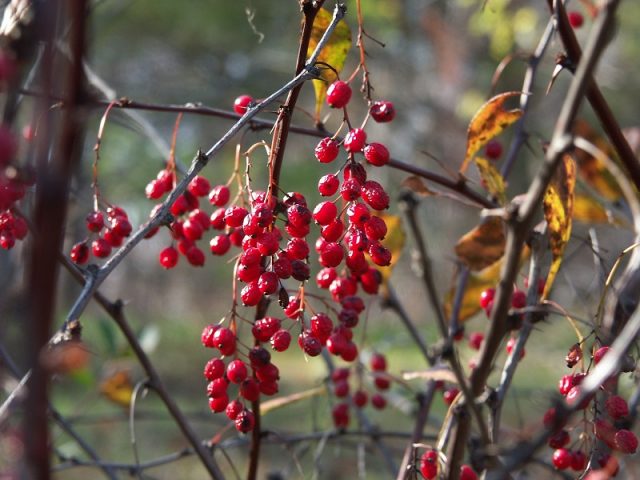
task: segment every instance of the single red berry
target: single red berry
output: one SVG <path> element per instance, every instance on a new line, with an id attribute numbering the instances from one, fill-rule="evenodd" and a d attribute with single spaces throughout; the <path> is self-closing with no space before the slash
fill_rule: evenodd
<path id="1" fill-rule="evenodd" d="M 349 408 L 348 404 L 344 403 L 338 403 L 333 407 L 332 412 L 332 416 L 334 424 L 336 428 L 347 428 L 349 421 Z"/>
<path id="2" fill-rule="evenodd" d="M 371 164 L 375 166 L 382 166 L 388 163 L 390 156 L 388 149 L 382 144 L 373 142 L 369 144 L 365 147 L 363 152 L 366 160 Z"/>
<path id="3" fill-rule="evenodd" d="M 189 263 L 193 266 L 203 266 L 205 262 L 205 257 L 203 251 L 194 245 L 193 245 L 187 249 L 185 255 Z"/>
<path id="4" fill-rule="evenodd" d="M 93 255 L 99 258 L 103 258 L 107 257 L 111 254 L 112 248 L 111 244 L 103 238 L 96 238 L 92 243 L 92 251 Z"/>
<path id="5" fill-rule="evenodd" d="M 506 348 L 507 353 L 510 355 L 515 347 L 517 342 L 517 338 L 511 337 L 507 343 Z M 519 358 L 520 360 L 525 357 L 526 351 L 523 347 L 520 351 L 520 355 Z"/>
<path id="6" fill-rule="evenodd" d="M 254 281 L 247 284 L 242 288 L 241 293 L 241 300 L 245 306 L 254 306 L 258 304 L 261 299 L 263 295 L 258 286 L 258 281 Z"/>
<path id="7" fill-rule="evenodd" d="M 446 405 L 451 405 L 460 392 L 458 388 L 454 387 L 451 387 L 446 389 L 443 393 L 443 399 Z"/>
<path id="8" fill-rule="evenodd" d="M 280 329 L 281 325 L 281 320 L 275 317 L 268 316 L 261 319 L 256 320 L 252 328 L 252 333 L 256 340 L 263 342 L 269 341 L 276 332 Z"/>
<path id="9" fill-rule="evenodd" d="M 279 279 L 275 272 L 265 272 L 260 275 L 257 286 L 261 293 L 268 295 L 274 294 L 278 289 L 279 283 Z"/>
<path id="10" fill-rule="evenodd" d="M 576 11 L 571 11 L 567 13 L 570 25 L 575 29 L 579 28 L 583 25 L 584 21 L 584 17 L 583 16 L 580 12 Z"/>
<path id="11" fill-rule="evenodd" d="M 375 393 L 371 398 L 371 403 L 373 407 L 379 410 L 381 410 L 385 408 L 387 403 L 386 399 L 382 394 L 378 393 Z"/>
<path id="12" fill-rule="evenodd" d="M 313 218 L 316 223 L 320 225 L 327 225 L 332 222 L 336 218 L 338 211 L 336 206 L 333 202 L 325 201 L 320 203 L 314 208 L 313 213 Z"/>
<path id="13" fill-rule="evenodd" d="M 247 377 L 240 385 L 239 394 L 246 400 L 251 402 L 255 401 L 259 398 L 260 392 L 259 384 L 253 377 Z"/>
<path id="14" fill-rule="evenodd" d="M 245 216 L 249 213 L 244 207 L 234 205 L 226 209 L 225 214 L 225 221 L 227 226 L 234 227 L 241 227 Z"/>
<path id="15" fill-rule="evenodd" d="M 582 389 L 578 386 L 573 386 L 569 391 L 566 396 L 566 401 L 567 405 L 571 406 L 575 405 L 578 399 L 582 394 Z M 581 403 L 577 407 L 577 409 L 582 410 L 586 408 L 589 404 L 592 398 L 588 396 L 588 397 L 584 398 Z"/>
<path id="16" fill-rule="evenodd" d="M 179 257 L 178 252 L 174 247 L 170 246 L 171 247 L 167 247 L 161 251 L 159 257 L 159 261 L 162 267 L 166 269 L 170 269 L 176 266 Z"/>
<path id="17" fill-rule="evenodd" d="M 556 449 L 564 447 L 570 442 L 570 435 L 568 431 L 564 430 L 560 430 L 555 433 L 550 437 L 548 441 L 548 445 L 552 448 Z"/>
<path id="18" fill-rule="evenodd" d="M 213 205 L 220 207 L 226 205 L 229 200 L 230 196 L 230 191 L 228 187 L 224 185 L 216 185 L 209 193 L 209 202 Z"/>
<path id="19" fill-rule="evenodd" d="M 475 471 L 471 468 L 471 466 L 465 464 L 460 467 L 460 472 L 459 479 L 462 480 L 478 480 L 478 476 Z"/>
<path id="20" fill-rule="evenodd" d="M 338 80 L 333 83 L 328 87 L 326 95 L 327 103 L 333 108 L 341 108 L 345 107 L 348 103 L 352 95 L 352 91 L 350 87 L 346 82 Z"/>
<path id="21" fill-rule="evenodd" d="M 213 335 L 212 341 L 215 347 L 224 355 L 230 355 L 234 353 L 236 349 L 236 337 L 234 333 L 229 329 L 225 327 L 221 327 L 216 330 Z"/>
<path id="22" fill-rule="evenodd" d="M 489 159 L 494 160 L 499 159 L 503 152 L 503 148 L 501 142 L 495 139 L 489 141 L 485 147 L 485 154 Z"/>
<path id="23" fill-rule="evenodd" d="M 374 352 L 371 356 L 369 364 L 372 371 L 386 371 L 387 367 L 386 357 L 380 353 Z"/>
<path id="24" fill-rule="evenodd" d="M 227 406 L 225 410 L 226 416 L 231 420 L 235 420 L 240 413 L 244 410 L 243 404 L 238 400 L 232 400 Z"/>
<path id="25" fill-rule="evenodd" d="M 377 374 L 375 375 L 374 376 L 374 384 L 378 390 L 388 390 L 390 386 L 391 383 L 389 378 L 384 374 Z"/>
<path id="26" fill-rule="evenodd" d="M 385 222 L 382 218 L 375 216 L 371 216 L 364 224 L 363 228 L 366 236 L 368 240 L 373 241 L 378 241 L 384 239 L 387 233 L 387 226 Z"/>
<path id="27" fill-rule="evenodd" d="M 321 196 L 326 197 L 334 195 L 337 192 L 340 185 L 340 182 L 337 176 L 333 174 L 327 174 L 320 178 L 318 185 L 318 190 Z"/>
<path id="28" fill-rule="evenodd" d="M 339 240 L 344 232 L 344 223 L 338 217 L 336 219 L 321 228 L 321 236 L 325 241 L 330 242 L 335 242 Z"/>
<path id="29" fill-rule="evenodd" d="M 367 136 L 365 131 L 359 128 L 357 128 L 349 131 L 344 139 L 344 146 L 345 150 L 351 153 L 356 153 L 362 151 L 365 145 Z"/>
<path id="30" fill-rule="evenodd" d="M 92 232 L 100 232 L 103 228 L 105 224 L 104 221 L 104 217 L 102 213 L 103 212 L 95 211 L 89 213 L 86 218 L 86 225 L 88 230 Z"/>
<path id="31" fill-rule="evenodd" d="M 210 397 L 221 397 L 226 396 L 229 384 L 227 380 L 223 377 L 219 377 L 208 383 L 207 388 L 207 395 Z"/>
<path id="32" fill-rule="evenodd" d="M 469 345 L 472 349 L 476 350 L 480 350 L 484 337 L 483 333 L 479 332 L 472 332 L 469 337 Z"/>
<path id="33" fill-rule="evenodd" d="M 514 289 L 512 297 L 511 302 L 513 308 L 518 309 L 524 308 L 526 305 L 526 293 L 523 291 L 518 289 Z"/>
<path id="34" fill-rule="evenodd" d="M 381 123 L 385 123 L 390 122 L 394 119 L 395 115 L 395 109 L 393 103 L 389 101 L 376 101 L 371 105 L 370 109 L 370 113 L 372 117 L 376 122 Z"/>
<path id="35" fill-rule="evenodd" d="M 608 352 L 611 348 L 607 346 L 603 346 L 596 350 L 596 351 L 593 355 L 593 359 L 595 364 L 598 364 L 602 359 Z"/>
<path id="36" fill-rule="evenodd" d="M 606 400 L 605 407 L 610 417 L 615 420 L 629 415 L 629 408 L 627 403 L 625 399 L 618 395 L 614 395 Z"/>
<path id="37" fill-rule="evenodd" d="M 343 398 L 347 396 L 349 393 L 349 385 L 348 381 L 345 380 L 341 380 L 334 383 L 333 389 L 335 396 L 339 398 Z"/>
<path id="38" fill-rule="evenodd" d="M 233 107 L 235 112 L 240 115 L 244 115 L 249 107 L 254 101 L 252 97 L 248 95 L 241 95 L 235 99 Z"/>
<path id="39" fill-rule="evenodd" d="M 362 185 L 357 179 L 353 178 L 349 178 L 343 182 L 340 188 L 340 194 L 342 198 L 346 201 L 351 201 L 356 200 L 360 197 L 361 193 Z"/>
<path id="40" fill-rule="evenodd" d="M 312 357 L 318 356 L 321 352 L 323 347 L 322 343 L 314 336 L 310 332 L 307 335 L 301 334 L 299 338 L 299 344 L 301 341 L 301 346 L 304 352 L 308 355 Z"/>
<path id="41" fill-rule="evenodd" d="M 211 410 L 215 413 L 219 413 L 225 410 L 228 405 L 229 399 L 226 393 L 223 395 L 209 398 L 209 406 Z"/>
<path id="42" fill-rule="evenodd" d="M 184 237 L 190 241 L 195 242 L 201 238 L 204 232 L 202 225 L 197 221 L 193 221 L 190 219 L 188 219 L 183 222 L 182 227 L 182 232 Z"/>
<path id="43" fill-rule="evenodd" d="M 255 423 L 255 418 L 253 412 L 246 409 L 239 413 L 235 420 L 235 426 L 238 431 L 242 433 L 247 433 L 253 430 Z"/>
<path id="44" fill-rule="evenodd" d="M 199 176 L 195 176 L 190 182 L 187 187 L 189 192 L 193 195 L 197 197 L 202 197 L 207 196 L 211 188 L 209 181 L 205 177 Z"/>
<path id="45" fill-rule="evenodd" d="M 570 451 L 564 448 L 559 448 L 554 451 L 552 458 L 553 465 L 559 470 L 564 470 L 570 467 L 572 459 L 572 455 Z"/>
<path id="46" fill-rule="evenodd" d="M 486 310 L 490 302 L 492 302 L 495 296 L 495 292 L 496 292 L 495 288 L 489 288 L 481 292 L 480 296 L 479 303 L 481 307 L 482 308 Z"/>
<path id="47" fill-rule="evenodd" d="M 210 381 L 212 381 L 223 376 L 225 371 L 225 364 L 221 359 L 217 358 L 212 358 L 206 363 L 204 370 L 204 376 Z"/>
<path id="48" fill-rule="evenodd" d="M 364 407 L 367 404 L 368 398 L 366 391 L 362 390 L 357 390 L 353 395 L 353 401 L 356 406 L 360 408 Z"/>
<path id="49" fill-rule="evenodd" d="M 560 394 L 566 396 L 574 385 L 574 379 L 573 375 L 570 374 L 562 376 L 558 383 L 558 389 Z"/>
<path id="50" fill-rule="evenodd" d="M 344 257 L 344 249 L 342 245 L 338 243 L 331 242 L 325 244 L 324 247 L 320 253 L 319 259 L 319 263 L 324 267 L 337 267 L 342 261 Z"/>
<path id="51" fill-rule="evenodd" d="M 319 142 L 315 148 L 314 152 L 316 157 L 319 162 L 324 163 L 329 163 L 333 161 L 337 158 L 339 151 L 338 145 L 335 141 L 328 137 L 326 137 Z"/>
<path id="52" fill-rule="evenodd" d="M 638 440 L 635 434 L 630 431 L 625 429 L 621 429 L 616 433 L 614 438 L 616 449 L 623 453 L 628 454 L 633 454 L 636 452 L 638 445 Z"/>
<path id="53" fill-rule="evenodd" d="M 272 265 L 273 270 L 280 279 L 286 279 L 290 277 L 292 273 L 292 267 L 291 260 L 284 256 L 280 256 Z"/>
<path id="54" fill-rule="evenodd" d="M 388 266 L 391 264 L 392 256 L 391 252 L 385 247 L 381 244 L 377 242 L 372 242 L 369 246 L 368 252 L 373 263 L 379 266 Z"/>
<path id="55" fill-rule="evenodd" d="M 237 359 L 232 361 L 228 364 L 226 369 L 227 377 L 229 381 L 235 384 L 239 384 L 247 378 L 248 372 L 246 365 L 242 360 Z"/>
<path id="56" fill-rule="evenodd" d="M 271 344 L 274 350 L 280 352 L 286 351 L 289 348 L 291 340 L 291 335 L 289 331 L 282 329 L 280 329 L 273 334 L 271 338 Z"/>
<path id="57" fill-rule="evenodd" d="M 572 451 L 571 465 L 571 469 L 575 471 L 583 471 L 587 464 L 587 456 L 581 451 Z"/>
<path id="58" fill-rule="evenodd" d="M 369 206 L 375 210 L 384 210 L 389 208 L 389 197 L 382 185 L 375 181 L 369 180 L 362 185 L 361 192 L 362 197 Z"/>
<path id="59" fill-rule="evenodd" d="M 422 455 L 420 459 L 420 472 L 426 480 L 432 480 L 436 478 L 438 471 L 438 453 L 434 450 L 426 450 Z"/>
<path id="60" fill-rule="evenodd" d="M 85 264 L 89 259 L 89 249 L 86 242 L 80 242 L 73 245 L 70 252 L 70 258 L 75 264 L 80 265 Z"/>

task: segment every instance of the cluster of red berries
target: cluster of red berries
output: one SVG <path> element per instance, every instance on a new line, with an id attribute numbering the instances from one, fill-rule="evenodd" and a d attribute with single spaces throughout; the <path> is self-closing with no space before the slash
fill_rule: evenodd
<path id="1" fill-rule="evenodd" d="M 0 247 L 7 250 L 13 248 L 16 241 L 24 240 L 29 230 L 26 222 L 15 210 L 15 204 L 25 196 L 27 183 L 24 179 L 25 174 L 15 167 L 13 163 L 18 147 L 18 143 L 12 131 L 7 126 L 0 126 Z"/>
<path id="2" fill-rule="evenodd" d="M 553 429 L 553 433 L 547 443 L 554 451 L 552 457 L 553 465 L 560 470 L 570 469 L 581 472 L 587 467 L 587 460 L 588 454 L 583 451 L 587 439 L 594 437 L 606 444 L 611 450 L 626 454 L 632 454 L 636 452 L 638 445 L 638 440 L 635 434 L 626 428 L 629 408 L 625 399 L 610 392 L 608 387 L 616 381 L 615 377 L 605 383 L 602 389 L 607 396 L 603 409 L 594 409 L 594 417 L 592 421 L 587 423 L 577 441 L 577 445 L 572 445 L 571 433 L 578 425 L 571 428 L 558 421 L 555 408 L 551 408 L 545 413 L 543 421 L 546 428 Z M 576 372 L 571 374 L 563 375 L 558 383 L 558 390 L 569 406 L 573 406 L 581 395 L 581 383 L 586 376 L 586 372 Z M 582 352 L 579 345 L 574 345 L 567 356 L 567 365 L 572 368 L 582 359 Z M 606 346 L 602 346 L 593 353 L 593 363 L 598 364 L 610 349 Z M 599 465 L 610 471 L 611 457 L 608 453 L 597 459 Z M 593 398 L 586 398 L 577 407 L 582 410 L 587 409 L 592 402 Z"/>
<path id="3" fill-rule="evenodd" d="M 120 247 L 123 243 L 125 238 L 131 234 L 132 230 L 132 226 L 124 209 L 117 206 L 108 206 L 105 213 L 99 210 L 92 211 L 85 217 L 85 223 L 88 233 L 88 237 L 81 241 L 73 245 L 70 251 L 70 257 L 73 262 L 79 265 L 87 263 L 91 254 L 98 258 L 103 259 L 111 255 L 113 249 Z"/>
<path id="4" fill-rule="evenodd" d="M 427 449 L 421 456 L 419 462 L 419 468 L 420 472 L 425 479 L 430 480 L 435 479 L 438 474 L 438 452 L 433 449 Z M 465 464 L 460 467 L 459 478 L 461 480 L 477 480 L 478 476 L 471 466 Z"/>
<path id="5" fill-rule="evenodd" d="M 379 353 L 373 353 L 370 359 L 369 364 L 373 377 L 373 383 L 377 392 L 371 395 L 369 399 L 369 393 L 362 386 L 359 378 L 359 387 L 351 396 L 351 401 L 356 408 L 364 408 L 370 400 L 372 406 L 376 409 L 380 410 L 385 408 L 387 403 L 386 399 L 382 392 L 388 390 L 391 384 L 389 376 L 386 374 L 387 364 L 385 356 Z M 332 385 L 332 390 L 335 397 L 341 400 L 339 403 L 335 404 L 332 410 L 332 416 L 334 424 L 336 428 L 346 428 L 350 420 L 349 410 L 350 410 L 348 399 L 351 389 L 349 384 L 349 380 L 351 373 L 351 369 L 342 367 L 334 370 L 330 377 Z"/>

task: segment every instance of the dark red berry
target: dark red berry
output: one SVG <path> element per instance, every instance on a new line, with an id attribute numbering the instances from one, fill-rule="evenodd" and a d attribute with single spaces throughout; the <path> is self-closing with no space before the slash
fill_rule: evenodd
<path id="1" fill-rule="evenodd" d="M 274 350 L 281 352 L 285 351 L 289 348 L 291 340 L 291 335 L 289 331 L 283 329 L 279 329 L 281 330 L 276 331 L 271 338 L 271 344 Z"/>
<path id="2" fill-rule="evenodd" d="M 379 410 L 385 409 L 386 405 L 386 399 L 382 394 L 378 393 L 375 393 L 371 398 L 371 403 L 373 407 Z"/>
<path id="3" fill-rule="evenodd" d="M 386 358 L 383 354 L 379 353 L 372 353 L 370 360 L 370 366 L 371 370 L 376 371 L 386 371 L 387 367 Z"/>
<path id="4" fill-rule="evenodd" d="M 595 364 L 598 364 L 602 359 L 608 352 L 611 348 L 607 346 L 603 346 L 603 347 L 598 348 L 594 354 L 593 355 L 593 359 Z"/>
<path id="5" fill-rule="evenodd" d="M 360 408 L 364 407 L 367 404 L 368 398 L 366 391 L 362 390 L 357 390 L 353 395 L 353 401 L 356 406 Z"/>
<path id="6" fill-rule="evenodd" d="M 205 262 L 205 257 L 203 251 L 194 245 L 193 245 L 187 249 L 185 255 L 189 263 L 193 266 L 203 266 Z"/>
<path id="7" fill-rule="evenodd" d="M 495 139 L 489 141 L 485 147 L 485 154 L 489 159 L 494 160 L 498 159 L 503 153 L 503 148 L 501 142 Z"/>
<path id="8" fill-rule="evenodd" d="M 80 242 L 73 245 L 70 252 L 70 258 L 75 264 L 80 265 L 87 263 L 89 259 L 89 249 L 86 242 Z"/>
<path id="9" fill-rule="evenodd" d="M 394 119 L 395 115 L 395 109 L 393 103 L 389 101 L 376 101 L 371 105 L 370 110 L 371 117 L 377 122 L 381 123 L 385 123 L 390 122 Z"/>
<path id="10" fill-rule="evenodd" d="M 367 204 L 375 210 L 386 210 L 389 206 L 389 197 L 382 185 L 375 181 L 369 180 L 362 185 L 361 192 L 362 197 Z"/>
<path id="11" fill-rule="evenodd" d="M 93 255 L 99 258 L 103 258 L 107 257 L 111 254 L 112 248 L 111 244 L 103 238 L 96 238 L 92 243 L 92 251 Z"/>
<path id="12" fill-rule="evenodd" d="M 588 460 L 586 455 L 581 451 L 573 451 L 571 459 L 571 469 L 575 471 L 582 471 L 585 469 Z"/>
<path id="13" fill-rule="evenodd" d="M 247 433 L 253 430 L 255 423 L 255 418 L 253 412 L 246 409 L 239 413 L 235 420 L 235 426 L 238 431 L 242 433 Z"/>
<path id="14" fill-rule="evenodd" d="M 105 224 L 104 219 L 103 212 L 95 211 L 89 213 L 86 218 L 86 225 L 88 230 L 92 232 L 96 232 L 96 233 L 101 231 Z"/>
<path id="15" fill-rule="evenodd" d="M 615 420 L 629 415 L 629 408 L 627 403 L 625 399 L 617 395 L 613 395 L 608 398 L 605 404 L 605 407 L 610 417 Z"/>
<path id="16" fill-rule="evenodd" d="M 460 471 L 459 480 L 478 480 L 478 476 L 474 470 L 468 465 L 463 465 L 460 467 Z"/>
<path id="17" fill-rule="evenodd" d="M 390 157 L 388 149 L 382 144 L 373 142 L 369 144 L 365 147 L 363 152 L 366 160 L 371 164 L 375 166 L 382 166 L 388 163 Z"/>
<path id="18" fill-rule="evenodd" d="M 626 429 L 622 429 L 616 433 L 614 438 L 615 448 L 619 451 L 626 454 L 634 454 L 638 447 L 638 439 L 634 433 Z"/>
<path id="19" fill-rule="evenodd" d="M 459 393 L 459 389 L 455 387 L 450 387 L 443 392 L 443 397 L 445 404 L 450 405 L 451 405 Z"/>

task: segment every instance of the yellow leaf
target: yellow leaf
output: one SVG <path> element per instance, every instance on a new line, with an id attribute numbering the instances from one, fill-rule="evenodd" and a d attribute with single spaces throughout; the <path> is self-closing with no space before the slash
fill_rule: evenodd
<path id="1" fill-rule="evenodd" d="M 504 104 L 510 97 L 522 95 L 520 92 L 507 92 L 495 96 L 482 105 L 471 121 L 467 133 L 467 145 L 465 159 L 460 169 L 460 173 L 464 173 L 474 155 L 489 141 L 495 137 L 520 118 L 523 112 L 519 108 L 508 110 L 504 109 Z"/>
<path id="2" fill-rule="evenodd" d="M 586 223 L 610 223 L 611 220 L 606 210 L 600 202 L 596 201 L 593 197 L 583 194 L 576 194 L 574 199 L 573 214 L 573 220 L 580 221 Z"/>
<path id="3" fill-rule="evenodd" d="M 316 98 L 316 117 L 319 118 L 322 107 L 328 86 L 337 79 L 336 73 L 330 68 L 323 64 L 328 64 L 339 73 L 344 66 L 345 61 L 351 45 L 351 32 L 349 26 L 344 20 L 340 20 L 325 46 L 321 51 L 317 59 L 318 66 L 321 72 L 320 77 L 322 78 L 312 82 L 314 87 Z M 325 9 L 320 9 L 317 14 L 313 26 L 311 36 L 307 52 L 307 56 L 311 55 L 315 49 L 319 41 L 329 25 L 332 19 L 332 14 Z"/>
<path id="4" fill-rule="evenodd" d="M 582 179 L 586 182 L 603 197 L 612 202 L 620 199 L 623 195 L 621 189 L 613 176 L 606 167 L 605 162 L 580 149 L 576 149 L 573 154 L 578 166 L 578 171 Z M 615 151 L 607 141 L 601 136 L 584 120 L 578 119 L 575 124 L 574 131 L 575 135 L 583 138 L 595 146 L 609 158 L 615 158 Z"/>
<path id="5" fill-rule="evenodd" d="M 502 266 L 503 258 L 501 258 L 491 265 L 479 272 L 471 272 L 468 278 L 459 313 L 459 321 L 464 322 L 481 310 L 479 302 L 480 294 L 488 288 L 495 287 L 499 279 Z M 456 291 L 455 292 L 455 284 L 447 293 L 445 297 L 444 310 L 446 317 L 450 318 Z M 530 256 L 530 249 L 526 246 L 523 250 L 520 260 L 521 264 Z"/>
<path id="6" fill-rule="evenodd" d="M 292 394 L 282 397 L 262 402 L 260 409 L 261 414 L 265 414 L 276 409 L 281 408 L 314 396 L 324 394 L 326 393 L 326 387 L 323 386 L 310 389 L 305 391 Z"/>
<path id="7" fill-rule="evenodd" d="M 382 283 L 385 287 L 392 273 L 393 269 L 400 257 L 406 240 L 406 235 L 402 225 L 401 217 L 394 215 L 384 214 L 379 216 L 385 221 L 387 228 L 387 236 L 380 242 L 391 252 L 392 256 L 390 265 L 385 267 L 377 267 L 382 275 Z"/>
<path id="8" fill-rule="evenodd" d="M 505 237 L 503 223 L 501 219 L 495 217 L 491 217 L 482 222 L 479 226 L 464 235 L 457 243 L 455 247 L 455 251 L 458 258 L 472 270 L 481 270 L 489 266 L 502 257 L 505 249 Z"/>
<path id="9" fill-rule="evenodd" d="M 547 278 L 544 291 L 541 298 L 546 300 L 561 264 L 564 251 L 571 235 L 575 185 L 576 179 L 576 164 L 569 155 L 565 155 L 559 168 L 547 189 L 543 201 L 544 213 L 547 223 L 552 257 L 552 261 Z"/>
<path id="10" fill-rule="evenodd" d="M 506 196 L 505 192 L 506 190 L 504 178 L 501 174 L 489 160 L 481 157 L 476 157 L 474 160 L 479 171 L 483 187 L 503 206 L 506 202 Z"/>
<path id="11" fill-rule="evenodd" d="M 109 400 L 121 406 L 128 407 L 130 404 L 132 396 L 133 388 L 132 382 L 128 371 L 124 370 L 119 370 L 108 377 L 101 383 L 100 388 L 101 393 Z"/>

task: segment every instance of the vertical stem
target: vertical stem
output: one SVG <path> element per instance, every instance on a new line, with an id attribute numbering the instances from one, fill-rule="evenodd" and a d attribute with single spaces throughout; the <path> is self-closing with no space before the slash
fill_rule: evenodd
<path id="1" fill-rule="evenodd" d="M 50 478 L 50 443 L 48 423 L 48 374 L 39 363 L 40 352 L 48 343 L 54 318 L 58 271 L 57 254 L 62 248 L 71 173 L 78 159 L 82 140 L 82 123 L 79 110 L 81 106 L 83 90 L 82 58 L 85 50 L 86 0 L 78 0 L 73 2 L 52 2 L 41 7 L 46 19 L 55 19 L 57 10 L 64 8 L 68 9 L 71 54 L 65 73 L 66 108 L 62 115 L 59 142 L 54 146 L 52 158 L 48 161 L 49 145 L 40 144 L 33 220 L 38 231 L 48 233 L 34 237 L 29 254 L 28 282 L 30 294 L 28 320 L 28 326 L 25 330 L 26 347 L 29 364 L 34 370 L 27 384 L 26 410 L 30 413 L 25 416 L 24 424 L 26 464 L 31 468 L 30 477 L 46 480 Z M 54 71 L 53 51 L 55 43 L 55 21 L 46 21 L 47 37 L 42 66 L 43 84 L 50 95 Z M 48 123 L 49 130 L 43 137 L 53 137 Z M 42 107 L 48 108 L 46 95 Z"/>

